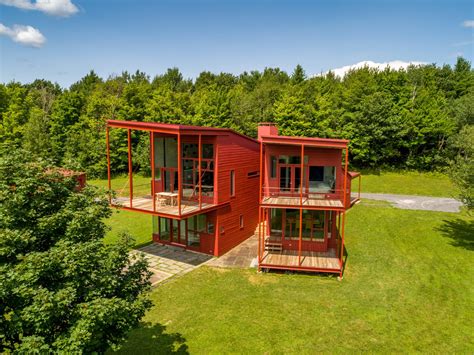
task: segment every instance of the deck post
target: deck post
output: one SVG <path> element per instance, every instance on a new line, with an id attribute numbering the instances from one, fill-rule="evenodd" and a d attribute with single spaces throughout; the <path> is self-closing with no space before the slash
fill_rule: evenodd
<path id="1" fill-rule="evenodd" d="M 199 204 L 199 209 L 203 208 L 202 207 L 202 167 L 201 169 L 202 161 L 202 136 L 203 135 L 199 134 L 198 139 L 198 173 L 199 183 L 198 181 L 199 186 L 198 190 L 199 196 L 198 194 Z"/>
<path id="2" fill-rule="evenodd" d="M 303 209 L 304 208 L 300 207 L 299 212 L 300 213 L 299 220 L 299 234 L 298 253 L 298 265 L 301 266 L 301 262 L 302 244 L 302 231 L 303 213 Z"/>
<path id="3" fill-rule="evenodd" d="M 341 242 L 341 246 L 340 255 L 341 267 L 343 262 L 344 246 L 345 228 L 345 212 L 346 211 L 342 212 L 342 225 Z"/>
<path id="4" fill-rule="evenodd" d="M 152 191 L 152 198 L 153 212 L 156 212 L 155 190 L 155 155 L 154 136 L 154 132 L 150 132 L 150 139 L 151 159 L 151 165 L 152 185 L 151 189 Z"/>
<path id="5" fill-rule="evenodd" d="M 178 161 L 178 200 L 178 214 L 181 218 L 181 204 L 182 184 L 182 168 L 181 139 L 181 134 L 182 133 L 178 132 L 177 139 L 177 143 L 178 147 L 177 151 Z"/>
<path id="6" fill-rule="evenodd" d="M 344 209 L 348 208 L 347 207 L 347 186 L 348 168 L 348 147 L 346 147 L 345 157 L 345 161 L 344 178 L 344 201 L 343 199 Z"/>
<path id="7" fill-rule="evenodd" d="M 361 187 L 361 175 L 362 177 L 361 173 L 359 176 L 359 180 L 358 193 L 358 198 L 360 201 Z"/>
<path id="8" fill-rule="evenodd" d="M 260 168 L 259 187 L 259 204 L 263 203 L 262 202 L 263 186 L 263 148 L 263 142 L 260 142 L 260 151 L 259 155 L 260 163 Z"/>
<path id="9" fill-rule="evenodd" d="M 108 181 L 109 199 L 109 203 L 110 205 L 112 201 L 111 188 L 111 170 L 110 153 L 110 149 L 109 132 L 109 128 L 107 125 L 106 130 L 106 145 L 107 165 L 107 171 Z"/>
<path id="10" fill-rule="evenodd" d="M 303 188 L 304 180 L 303 182 L 304 172 L 304 144 L 301 145 L 301 150 L 300 175 L 300 203 L 301 207 L 303 203 Z"/>
<path id="11" fill-rule="evenodd" d="M 132 203 L 133 205 L 133 173 L 132 162 L 131 141 L 131 129 L 127 130 L 128 150 L 128 160 L 129 180 L 129 196 L 130 208 L 133 208 Z"/>
<path id="12" fill-rule="evenodd" d="M 257 231 L 258 235 L 258 260 L 259 266 L 260 268 L 262 250 L 261 241 L 261 232 L 262 214 L 262 209 L 263 208 L 259 207 L 258 216 L 258 227 Z"/>

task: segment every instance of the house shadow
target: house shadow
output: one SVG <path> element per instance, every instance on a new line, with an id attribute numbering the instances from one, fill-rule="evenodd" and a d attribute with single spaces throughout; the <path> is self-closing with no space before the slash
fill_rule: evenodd
<path id="1" fill-rule="evenodd" d="M 179 333 L 166 333 L 166 326 L 159 324 L 141 323 L 139 327 L 130 332 L 127 340 L 119 350 L 115 351 L 108 351 L 109 354 L 189 354 L 189 350 L 184 337 Z"/>
<path id="2" fill-rule="evenodd" d="M 436 229 L 444 236 L 451 239 L 451 245 L 473 251 L 474 249 L 474 220 L 469 221 L 458 218 L 453 220 L 444 220 L 442 225 Z"/>

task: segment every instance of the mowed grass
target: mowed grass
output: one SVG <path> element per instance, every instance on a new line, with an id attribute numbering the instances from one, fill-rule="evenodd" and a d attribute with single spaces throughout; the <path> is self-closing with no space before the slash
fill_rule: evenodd
<path id="1" fill-rule="evenodd" d="M 362 192 L 375 193 L 386 193 L 412 195 L 432 196 L 443 197 L 457 197 L 458 191 L 447 175 L 439 173 L 404 171 L 393 172 L 385 171 L 378 172 L 370 170 L 368 171 L 362 171 L 362 180 L 361 182 Z M 134 184 L 134 196 L 136 197 L 150 194 L 150 184 L 151 178 L 135 174 L 133 178 Z M 129 184 L 128 176 L 123 175 L 112 178 L 112 189 L 117 191 L 120 196 L 129 196 L 128 188 Z M 100 180 L 91 180 L 87 182 L 92 185 L 107 188 L 107 180 L 102 179 Z M 355 193 L 358 189 L 358 179 L 354 179 L 352 189 Z"/>
<path id="2" fill-rule="evenodd" d="M 106 220 L 106 224 L 112 229 L 107 232 L 104 242 L 111 243 L 117 240 L 120 234 L 124 232 L 133 236 L 135 240 L 135 248 L 151 242 L 152 228 L 152 217 L 148 214 L 134 212 L 112 208 L 112 216 Z M 150 194 L 150 178 L 146 178 L 139 175 L 134 175 L 134 186 L 136 183 L 138 188 L 134 192 L 135 197 L 137 192 L 142 193 L 143 191 L 143 195 Z M 129 196 L 127 191 L 128 187 L 128 176 L 122 176 L 112 178 L 112 189 L 124 190 L 125 195 Z M 88 180 L 87 183 L 100 188 L 107 189 L 108 187 L 108 183 L 107 179 L 99 179 L 95 180 Z"/>
<path id="3" fill-rule="evenodd" d="M 141 175 L 137 174 L 133 174 L 133 193 L 134 197 L 138 197 L 147 195 L 151 195 L 151 177 L 145 177 Z M 116 193 L 118 197 L 125 197 L 130 195 L 129 190 L 129 179 L 128 175 L 119 175 L 111 179 L 111 187 Z M 93 179 L 86 182 L 90 185 L 106 189 L 108 188 L 108 179 Z"/>
<path id="4" fill-rule="evenodd" d="M 375 352 L 451 352 L 472 353 L 474 349 L 473 335 L 474 267 L 474 221 L 466 215 L 394 209 L 383 203 L 365 200 L 347 214 L 347 267 L 342 281 L 327 276 L 296 274 L 256 273 L 255 269 L 235 270 L 203 267 L 154 289 L 151 294 L 154 306 L 147 314 L 141 327 L 131 332 L 128 341 L 120 352 L 146 354 L 178 352 L 203 353 L 256 353 Z"/>
<path id="5" fill-rule="evenodd" d="M 152 219 L 151 215 L 123 210 L 120 210 L 113 208 L 112 215 L 109 219 L 106 220 L 106 224 L 111 228 L 107 233 L 105 239 L 104 238 L 105 243 L 112 243 L 116 241 L 121 233 L 127 233 L 134 237 L 136 248 L 152 242 Z"/>
<path id="6" fill-rule="evenodd" d="M 393 172 L 384 171 L 380 172 L 370 171 L 362 171 L 361 188 L 362 192 L 375 193 L 388 193 L 410 195 L 435 196 L 440 197 L 457 197 L 458 191 L 447 175 L 439 173 L 405 171 Z M 353 182 L 352 191 L 358 191 L 358 181 L 356 178 Z"/>

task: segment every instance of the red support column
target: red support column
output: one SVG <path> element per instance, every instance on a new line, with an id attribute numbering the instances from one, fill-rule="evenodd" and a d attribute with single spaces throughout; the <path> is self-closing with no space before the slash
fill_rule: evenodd
<path id="1" fill-rule="evenodd" d="M 133 208 L 133 173 L 132 162 L 131 141 L 131 129 L 128 129 L 127 135 L 128 141 L 128 160 L 129 180 L 129 198 L 130 208 Z"/>
<path id="2" fill-rule="evenodd" d="M 260 151 L 259 155 L 260 163 L 260 168 L 259 187 L 259 204 L 263 203 L 262 202 L 263 176 L 264 173 L 263 168 L 263 142 L 260 142 Z"/>
<path id="3" fill-rule="evenodd" d="M 300 207 L 299 212 L 300 213 L 299 220 L 299 234 L 298 253 L 298 265 L 301 266 L 301 262 L 302 244 L 302 233 L 303 215 L 303 211 L 302 207 Z"/>
<path id="4" fill-rule="evenodd" d="M 107 164 L 108 183 L 109 197 L 109 204 L 111 204 L 112 200 L 111 201 L 112 196 L 110 191 L 111 189 L 111 170 L 110 153 L 110 149 L 109 132 L 109 128 L 107 125 L 106 130 L 106 144 Z"/>
<path id="5" fill-rule="evenodd" d="M 301 151 L 300 174 L 300 203 L 301 207 L 303 203 L 303 188 L 304 180 L 303 182 L 304 170 L 304 146 L 302 143 L 301 147 Z"/>
<path id="6" fill-rule="evenodd" d="M 199 200 L 199 209 L 203 208 L 202 207 L 202 166 L 201 168 L 202 162 L 202 136 L 203 135 L 199 134 L 198 139 L 198 170 L 199 186 L 199 190 L 198 188 L 199 194 L 198 198 Z"/>
<path id="7" fill-rule="evenodd" d="M 262 220 L 261 216 L 261 212 L 262 208 L 259 207 L 258 212 L 258 224 L 257 228 L 258 238 L 258 261 L 259 267 L 260 269 L 261 255 L 261 227 L 260 229 L 261 224 L 261 220 Z"/>
<path id="8" fill-rule="evenodd" d="M 181 216 L 181 204 L 182 184 L 182 166 L 181 145 L 181 134 L 182 133 L 178 132 L 177 142 L 178 148 L 177 152 L 178 162 L 178 215 Z"/>
<path id="9" fill-rule="evenodd" d="M 150 131 L 150 141 L 151 159 L 151 163 L 152 183 L 152 192 L 153 208 L 153 212 L 157 211 L 156 210 L 155 188 L 155 160 L 154 137 L 154 133 Z"/>
<path id="10" fill-rule="evenodd" d="M 343 198 L 344 209 L 346 209 L 347 203 L 347 185 L 348 167 L 348 147 L 346 147 L 345 161 L 344 184 L 344 200 Z"/>
<path id="11" fill-rule="evenodd" d="M 345 212 L 346 211 L 342 212 L 342 224 L 341 241 L 341 247 L 340 256 L 341 266 L 343 262 L 344 246 L 345 228 Z"/>

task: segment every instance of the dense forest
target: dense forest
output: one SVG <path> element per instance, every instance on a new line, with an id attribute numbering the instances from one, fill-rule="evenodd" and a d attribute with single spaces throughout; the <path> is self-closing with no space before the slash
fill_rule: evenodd
<path id="1" fill-rule="evenodd" d="M 406 70 L 379 70 L 364 68 L 350 71 L 344 78 L 338 78 L 330 72 L 325 75 L 307 77 L 302 66 L 297 66 L 291 75 L 277 68 L 267 68 L 263 71 L 245 72 L 238 76 L 227 73 L 215 74 L 203 71 L 195 80 L 186 80 L 177 68 L 152 78 L 139 71 L 133 74 L 125 72 L 105 79 L 101 78 L 92 71 L 67 89 L 46 80 L 37 80 L 28 84 L 13 82 L 0 85 L 0 141 L 11 146 L 21 146 L 34 157 L 50 159 L 57 165 L 86 171 L 90 177 L 104 177 L 106 173 L 105 144 L 105 125 L 107 119 L 146 121 L 228 127 L 255 138 L 257 122 L 277 122 L 282 134 L 315 137 L 333 137 L 350 139 L 350 163 L 357 168 L 396 168 L 426 170 L 443 170 L 457 156 L 462 148 L 463 135 L 472 133 L 474 110 L 474 71 L 468 61 L 459 57 L 455 65 L 410 67 Z M 145 157 L 147 146 L 146 137 L 136 135 L 133 142 L 134 155 Z M 126 148 L 126 138 L 112 147 L 115 172 L 122 166 L 118 153 Z"/>

